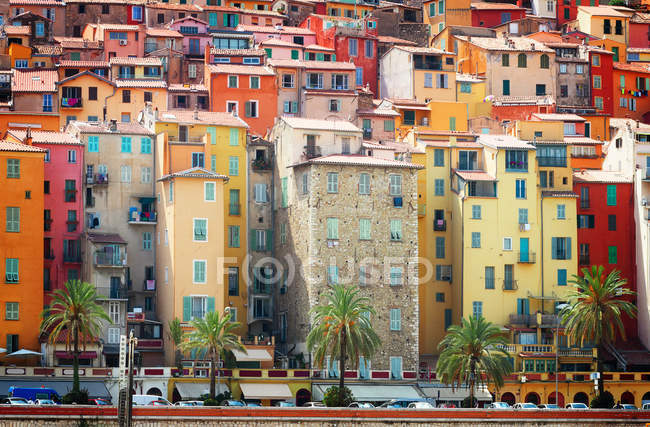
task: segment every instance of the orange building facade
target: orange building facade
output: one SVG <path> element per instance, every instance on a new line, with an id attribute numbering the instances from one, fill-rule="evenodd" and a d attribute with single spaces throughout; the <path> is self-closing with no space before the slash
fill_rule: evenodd
<path id="1" fill-rule="evenodd" d="M 622 118 L 629 118 L 647 123 L 650 118 L 650 72 L 644 65 L 638 64 L 630 64 L 614 63 L 613 70 L 613 117 Z"/>
<path id="2" fill-rule="evenodd" d="M 39 333 L 40 315 L 43 308 L 43 262 L 44 226 L 43 222 L 44 202 L 44 166 L 45 150 L 29 145 L 5 141 L 0 141 L 0 220 L 0 268 L 2 288 L 0 295 L 0 332 L 1 346 L 6 347 L 7 352 L 0 355 L 0 362 L 5 362 L 7 354 L 23 348 L 40 352 Z M 34 364 L 38 359 L 31 358 L 26 360 L 15 359 L 11 362 L 23 365 Z"/>

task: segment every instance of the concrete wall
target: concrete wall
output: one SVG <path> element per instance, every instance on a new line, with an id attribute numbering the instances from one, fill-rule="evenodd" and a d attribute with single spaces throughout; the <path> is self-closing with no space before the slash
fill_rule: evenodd
<path id="1" fill-rule="evenodd" d="M 391 98 L 414 99 L 413 69 L 411 54 L 400 49 L 393 48 L 380 59 L 380 73 L 381 77 L 379 98 Z"/>

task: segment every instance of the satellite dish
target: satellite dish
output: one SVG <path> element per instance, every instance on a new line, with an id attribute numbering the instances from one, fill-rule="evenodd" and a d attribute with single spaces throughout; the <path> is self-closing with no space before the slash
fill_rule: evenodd
<path id="1" fill-rule="evenodd" d="M 286 1 L 280 0 L 281 1 L 276 1 L 272 7 L 272 11 L 277 12 L 283 11 L 285 14 L 287 10 L 288 12 L 288 5 Z"/>

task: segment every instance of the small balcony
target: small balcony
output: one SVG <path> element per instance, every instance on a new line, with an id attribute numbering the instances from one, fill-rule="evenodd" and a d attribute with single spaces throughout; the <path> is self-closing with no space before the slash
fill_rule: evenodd
<path id="1" fill-rule="evenodd" d="M 319 157 L 321 157 L 321 148 L 320 146 L 316 146 L 308 145 L 309 146 L 304 146 L 305 154 L 307 158 L 307 159 L 311 159 Z"/>
<path id="2" fill-rule="evenodd" d="M 145 52 L 145 53 L 149 53 L 158 49 L 158 46 L 156 42 L 145 42 L 144 46 Z"/>
<path id="3" fill-rule="evenodd" d="M 229 206 L 229 215 L 236 216 L 240 215 L 241 213 L 241 204 L 237 203 L 230 203 Z"/>
<path id="4" fill-rule="evenodd" d="M 502 289 L 505 290 L 517 290 L 518 288 L 518 280 L 508 279 L 503 281 Z"/>
<path id="5" fill-rule="evenodd" d="M 118 78 L 121 79 L 133 79 L 135 78 L 135 74 L 134 73 L 126 72 L 121 72 L 118 74 Z"/>
<path id="6" fill-rule="evenodd" d="M 109 286 L 101 287 L 99 286 L 95 288 L 98 299 L 127 299 L 128 297 L 127 291 L 126 287 L 122 286 Z"/>
<path id="7" fill-rule="evenodd" d="M 268 160 L 263 158 L 259 158 L 252 161 L 251 165 L 252 165 L 253 170 L 258 171 L 264 171 L 271 170 L 272 168 L 271 162 Z"/>
<path id="8" fill-rule="evenodd" d="M 138 322 L 144 322 L 145 320 L 145 313 L 143 312 L 128 312 L 127 315 L 127 322 L 131 323 Z"/>
<path id="9" fill-rule="evenodd" d="M 363 139 L 366 140 L 371 140 L 372 138 L 372 129 L 368 129 L 364 128 L 363 131 Z"/>
<path id="10" fill-rule="evenodd" d="M 529 326 L 530 318 L 531 316 L 528 314 L 510 314 L 509 319 L 509 323 L 512 325 Z"/>
<path id="11" fill-rule="evenodd" d="M 583 254 L 580 254 L 579 257 L 579 265 L 585 266 L 583 265 L 590 265 L 590 257 L 587 253 L 587 255 Z"/>
<path id="12" fill-rule="evenodd" d="M 126 267 L 126 259 L 123 255 L 116 253 L 112 253 L 100 251 L 95 252 L 94 263 L 96 267 Z"/>
<path id="13" fill-rule="evenodd" d="M 446 231 L 446 220 L 442 219 L 438 219 L 433 221 L 433 230 L 436 231 Z"/>
<path id="14" fill-rule="evenodd" d="M 61 100 L 61 107 L 64 108 L 79 108 L 79 109 L 83 108 L 83 105 L 82 98 L 71 97 L 65 98 L 67 97 L 62 97 Z"/>
<path id="15" fill-rule="evenodd" d="M 138 208 L 130 208 L 128 218 L 128 223 L 135 225 L 157 225 L 157 216 L 156 212 L 143 212 L 136 209 Z"/>
<path id="16" fill-rule="evenodd" d="M 137 341 L 136 349 L 140 351 L 161 351 L 163 347 L 163 339 L 152 339 L 138 338 L 138 343 Z"/>
<path id="17" fill-rule="evenodd" d="M 566 167 L 567 163 L 566 157 L 541 156 L 537 156 L 538 166 L 543 167 Z"/>
<path id="18" fill-rule="evenodd" d="M 86 174 L 86 184 L 89 185 L 107 185 L 108 183 L 108 175 L 107 173 L 103 174 L 95 173 L 93 174 Z"/>
<path id="19" fill-rule="evenodd" d="M 536 261 L 536 253 L 532 252 L 520 252 L 519 251 L 517 261 L 518 259 L 518 263 L 525 263 L 523 264 L 530 263 L 535 263 Z"/>

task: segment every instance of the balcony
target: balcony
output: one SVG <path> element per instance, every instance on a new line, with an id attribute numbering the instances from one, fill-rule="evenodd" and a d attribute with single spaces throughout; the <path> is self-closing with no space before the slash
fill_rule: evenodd
<path id="1" fill-rule="evenodd" d="M 446 231 L 446 220 L 442 219 L 437 219 L 433 221 L 433 230 L 436 231 Z"/>
<path id="2" fill-rule="evenodd" d="M 86 174 L 86 184 L 89 185 L 107 185 L 108 183 L 108 173 L 102 174 L 96 173 L 98 174 Z"/>
<path id="3" fill-rule="evenodd" d="M 567 164 L 566 157 L 541 156 L 537 157 L 538 162 L 538 166 L 543 167 L 566 167 Z"/>
<path id="4" fill-rule="evenodd" d="M 121 79 L 133 79 L 135 78 L 135 74 L 134 73 L 130 73 L 122 72 L 118 74 L 118 78 Z"/>
<path id="5" fill-rule="evenodd" d="M 141 224 L 146 225 L 157 225 L 157 216 L 156 212 L 141 212 L 136 209 L 130 208 L 128 218 L 128 223 L 135 225 Z"/>
<path id="6" fill-rule="evenodd" d="M 260 171 L 262 171 L 271 170 L 272 168 L 271 162 L 268 160 L 263 158 L 259 158 L 252 161 L 251 165 L 252 165 L 253 170 Z"/>
<path id="7" fill-rule="evenodd" d="M 100 251 L 95 252 L 94 263 L 96 267 L 126 267 L 126 257 L 118 253 L 112 253 Z"/>
<path id="8" fill-rule="evenodd" d="M 364 128 L 363 131 L 363 138 L 364 140 L 368 140 L 372 139 L 372 129 L 368 129 Z"/>
<path id="9" fill-rule="evenodd" d="M 171 136 L 169 137 L 168 138 L 168 142 L 173 143 L 184 144 L 182 143 L 189 144 L 198 144 L 203 143 L 203 138 L 201 137 L 190 137 L 186 136 L 182 138 L 178 136 Z"/>
<path id="10" fill-rule="evenodd" d="M 513 325 L 529 326 L 530 318 L 531 316 L 528 314 L 510 314 L 509 318 L 509 322 L 512 326 Z"/>
<path id="11" fill-rule="evenodd" d="M 163 347 L 163 339 L 152 339 L 138 338 L 136 349 L 139 351 L 161 351 Z"/>
<path id="12" fill-rule="evenodd" d="M 508 280 L 504 280 L 503 282 L 502 289 L 505 290 L 517 290 L 518 288 L 518 282 L 519 281 L 510 279 Z"/>
<path id="13" fill-rule="evenodd" d="M 241 204 L 237 203 L 230 203 L 229 206 L 229 215 L 233 215 L 236 216 L 241 214 Z"/>
<path id="14" fill-rule="evenodd" d="M 127 322 L 144 322 L 145 320 L 145 313 L 143 312 L 128 312 L 127 315 Z"/>
<path id="15" fill-rule="evenodd" d="M 536 261 L 536 253 L 534 252 L 520 252 L 519 251 L 517 261 L 518 259 L 518 263 L 535 263 Z"/>
<path id="16" fill-rule="evenodd" d="M 305 154 L 307 158 L 307 159 L 311 159 L 319 157 L 321 157 L 321 148 L 322 147 L 318 146 L 306 145 L 308 146 L 304 146 Z"/>
<path id="17" fill-rule="evenodd" d="M 590 265 L 590 257 L 589 255 L 581 254 L 579 256 L 579 265 Z"/>
<path id="18" fill-rule="evenodd" d="M 82 98 L 74 98 L 70 97 L 66 98 L 65 97 L 61 98 L 61 107 L 64 108 L 83 108 L 83 105 Z"/>
<path id="19" fill-rule="evenodd" d="M 99 287 L 99 286 L 95 288 L 98 299 L 128 299 L 127 291 L 126 287 L 122 286 L 117 287 L 115 286 Z"/>
<path id="20" fill-rule="evenodd" d="M 144 46 L 145 52 L 145 53 L 149 53 L 158 49 L 158 46 L 156 42 L 145 42 Z"/>

